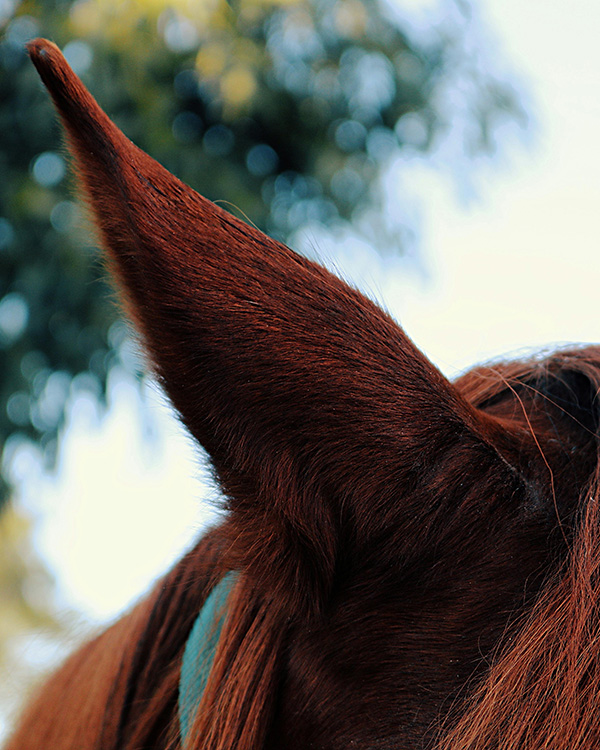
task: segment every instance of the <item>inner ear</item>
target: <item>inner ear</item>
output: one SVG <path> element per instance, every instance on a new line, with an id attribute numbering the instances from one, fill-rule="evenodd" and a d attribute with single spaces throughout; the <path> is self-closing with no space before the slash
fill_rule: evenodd
<path id="1" fill-rule="evenodd" d="M 557 411 L 573 422 L 588 434 L 588 439 L 592 435 L 597 435 L 600 422 L 600 402 L 596 386 L 585 373 L 571 369 L 563 369 L 557 372 L 547 372 L 543 382 L 536 383 L 535 386 L 547 402 L 547 411 Z"/>

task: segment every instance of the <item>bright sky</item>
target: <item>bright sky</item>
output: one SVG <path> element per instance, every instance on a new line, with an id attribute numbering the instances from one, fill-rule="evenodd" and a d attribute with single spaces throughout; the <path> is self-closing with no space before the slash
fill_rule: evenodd
<path id="1" fill-rule="evenodd" d="M 418 288 L 394 277 L 384 286 L 385 298 L 416 342 L 447 372 L 511 350 L 563 341 L 599 341 L 600 331 L 597 308 L 600 224 L 600 47 L 596 41 L 600 23 L 600 5 L 593 0 L 572 3 L 567 0 L 483 0 L 480 14 L 495 33 L 500 59 L 516 72 L 530 94 L 532 111 L 531 148 L 513 148 L 501 172 L 488 170 L 486 181 L 481 180 L 479 202 L 462 209 L 442 183 L 423 169 L 416 168 L 415 183 L 425 211 L 423 244 L 431 275 L 428 286 Z"/>
<path id="2" fill-rule="evenodd" d="M 497 48 L 493 63 L 516 78 L 529 95 L 533 122 L 527 148 L 512 137 L 500 169 L 487 167 L 479 171 L 477 200 L 465 206 L 457 200 L 455 187 L 418 161 L 400 164 L 394 174 L 403 201 L 408 190 L 421 210 L 421 243 L 429 276 L 426 281 L 409 271 L 393 273 L 364 247 L 349 247 L 340 265 L 348 277 L 364 276 L 364 282 L 400 320 L 411 337 L 447 374 L 498 354 L 557 341 L 599 341 L 597 248 L 600 231 L 600 44 L 600 4 L 594 0 L 480 0 L 479 17 L 493 31 L 487 50 Z M 75 404 L 56 482 L 33 481 L 28 502 L 44 510 L 37 532 L 40 547 L 58 578 L 64 600 L 95 620 L 109 619 L 147 588 L 205 523 L 208 505 L 203 498 L 216 496 L 208 481 L 197 482 L 198 469 L 191 446 L 155 399 L 144 407 L 149 420 L 158 426 L 155 443 L 144 444 L 135 394 L 129 384 L 115 377 L 112 411 L 99 428 L 89 402 Z"/>

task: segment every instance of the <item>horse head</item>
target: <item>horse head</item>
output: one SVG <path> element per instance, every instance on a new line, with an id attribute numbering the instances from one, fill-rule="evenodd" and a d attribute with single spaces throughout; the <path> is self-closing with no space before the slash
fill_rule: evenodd
<path id="1" fill-rule="evenodd" d="M 100 685 L 76 719 L 81 744 L 46 705 L 58 694 L 77 712 L 77 695 L 59 675 L 34 703 L 9 747 L 35 748 L 33 724 L 47 714 L 44 747 L 163 747 L 319 750 L 425 748 L 593 748 L 600 742 L 598 662 L 598 453 L 600 348 L 575 348 L 524 361 L 479 367 L 450 383 L 386 312 L 340 279 L 203 198 L 131 143 L 103 112 L 51 42 L 35 40 L 28 51 L 62 119 L 80 188 L 91 212 L 124 306 L 139 332 L 153 370 L 194 439 L 208 452 L 226 500 L 227 516 L 134 612 L 66 664 L 62 674 Z M 230 571 L 236 572 L 210 674 L 185 741 L 175 728 L 182 653 L 194 621 L 211 590 Z"/>

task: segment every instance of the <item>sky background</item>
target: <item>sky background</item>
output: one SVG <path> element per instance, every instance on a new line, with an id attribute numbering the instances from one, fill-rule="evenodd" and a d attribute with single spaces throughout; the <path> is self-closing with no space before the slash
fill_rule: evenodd
<path id="1" fill-rule="evenodd" d="M 600 4 L 595 0 L 481 0 L 476 9 L 473 34 L 488 65 L 515 83 L 531 120 L 526 134 L 513 127 L 503 132 L 502 157 L 480 162 L 469 186 L 451 177 L 443 162 L 450 154 L 442 149 L 431 164 L 411 155 L 391 164 L 386 179 L 391 207 L 397 202 L 418 230 L 422 265 L 381 258 L 359 241 L 349 241 L 335 257 L 338 270 L 385 305 L 422 350 L 450 377 L 473 364 L 505 354 L 520 353 L 566 342 L 600 341 L 597 246 L 600 233 L 600 44 Z M 213 502 L 218 496 L 190 441 L 164 407 L 164 398 L 151 386 L 142 404 L 132 384 L 117 372 L 111 380 L 111 410 L 99 421 L 93 403 L 82 397 L 72 404 L 56 476 L 44 477 L 27 451 L 18 457 L 15 474 L 25 479 L 21 501 L 35 518 L 35 542 L 58 581 L 59 606 L 74 607 L 91 623 L 107 622 L 140 596 L 215 516 Z M 436 3 L 414 0 L 400 3 L 413 20 L 415 33 L 426 33 L 438 11 Z M 325 263 L 334 254 L 325 241 L 316 240 Z"/>

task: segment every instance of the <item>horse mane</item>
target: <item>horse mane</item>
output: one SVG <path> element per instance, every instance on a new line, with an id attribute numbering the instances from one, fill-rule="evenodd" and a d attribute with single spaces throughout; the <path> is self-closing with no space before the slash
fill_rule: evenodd
<path id="1" fill-rule="evenodd" d="M 28 748 L 49 747 L 60 749 L 82 747 L 106 750 L 131 750 L 142 747 L 162 747 L 173 750 L 183 747 L 177 714 L 177 702 L 183 649 L 194 620 L 209 590 L 218 578 L 223 542 L 219 528 L 204 537 L 130 613 L 74 654 L 43 688 L 20 719 Z M 245 750 L 262 747 L 271 720 L 281 648 L 282 630 L 274 627 L 269 608 L 250 595 L 241 581 L 231 599 L 227 624 L 212 668 L 207 688 L 197 709 L 191 732 L 193 739 L 185 748 L 220 750 L 233 747 Z M 73 712 L 66 731 L 51 720 L 56 710 Z M 23 747 L 23 740 L 18 729 L 4 749 Z M 54 692 L 63 696 L 59 706 L 47 698 Z"/>
<path id="2" fill-rule="evenodd" d="M 156 373 L 194 438 L 208 451 L 226 498 L 226 519 L 204 537 L 131 612 L 71 657 L 29 705 L 5 750 L 141 750 L 263 750 L 431 748 L 437 750 L 594 750 L 599 744 L 598 622 L 600 347 L 577 348 L 523 360 L 474 368 L 451 384 L 387 314 L 330 273 L 207 202 L 137 148 L 112 124 L 51 42 L 35 40 L 29 52 L 62 117 L 80 181 L 126 305 L 142 335 Z M 186 739 L 181 737 L 177 708 L 183 651 L 197 616 L 214 586 L 229 570 L 238 572 L 210 673 Z"/>
<path id="3" fill-rule="evenodd" d="M 27 747 L 52 747 L 60 750 L 78 747 L 126 750 L 143 747 L 194 750 L 260 750 L 271 727 L 281 666 L 285 658 L 285 631 L 269 607 L 242 583 L 236 587 L 208 686 L 197 709 L 189 744 L 182 745 L 176 711 L 182 652 L 192 624 L 210 588 L 219 577 L 226 538 L 219 527 L 205 536 L 132 612 L 75 654 L 44 689 L 39 701 L 34 701 L 20 722 L 27 728 Z M 597 470 L 582 492 L 581 518 L 574 519 L 569 553 L 556 576 L 548 578 L 528 611 L 515 613 L 505 636 L 483 671 L 467 684 L 430 731 L 429 747 L 439 750 L 511 750 L 515 748 L 591 750 L 600 739 L 596 708 L 600 703 L 600 666 L 598 658 L 600 548 L 598 494 L 600 478 Z M 465 395 L 478 404 L 503 404 L 503 399 L 520 389 L 545 407 L 549 400 L 539 383 L 561 377 L 560 372 L 590 376 L 599 390 L 600 351 L 576 351 L 556 354 L 549 360 L 532 360 L 497 364 L 471 370 L 455 382 Z M 59 708 L 46 698 L 53 688 L 62 693 L 65 684 L 73 692 L 59 710 L 78 709 L 69 725 L 73 734 L 56 736 L 40 717 Z M 18 732 L 4 750 L 16 750 L 23 746 Z M 88 694 L 88 705 L 81 706 L 81 695 Z M 36 737 L 36 727 L 45 729 Z"/>
<path id="4" fill-rule="evenodd" d="M 463 713 L 437 746 L 437 750 L 511 750 L 515 748 L 589 750 L 600 744 L 600 728 L 597 715 L 600 702 L 600 667 L 598 655 L 600 589 L 598 578 L 600 562 L 598 530 L 600 521 L 598 510 L 598 476 L 589 485 L 581 526 L 577 532 L 569 558 L 557 581 L 548 581 L 545 590 L 512 638 L 506 640 L 485 678 L 462 708 Z"/>
<path id="5" fill-rule="evenodd" d="M 595 470 L 581 489 L 577 512 L 563 531 L 569 538 L 568 554 L 556 573 L 545 581 L 541 592 L 529 610 L 518 614 L 513 632 L 500 644 L 488 671 L 461 707 L 458 718 L 451 713 L 444 723 L 456 722 L 437 745 L 436 750 L 511 750 L 515 748 L 589 750 L 600 744 L 600 725 L 597 714 L 600 703 L 600 509 L 600 452 Z M 548 359 L 508 363 L 497 368 L 473 370 L 463 378 L 462 385 L 479 404 L 492 400 L 508 389 L 526 389 L 542 403 L 557 407 L 556 395 L 546 395 L 552 383 L 573 388 L 575 379 L 586 379 L 590 402 L 597 402 L 600 385 L 598 370 L 600 351 L 593 347 L 586 350 L 556 353 Z M 581 425 L 598 440 L 589 419 L 590 411 L 578 402 L 576 411 Z"/>

